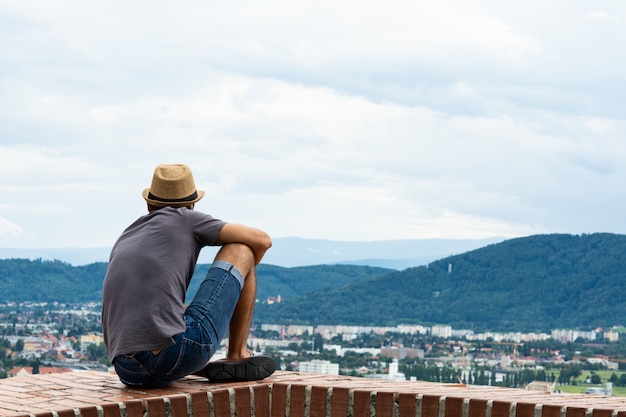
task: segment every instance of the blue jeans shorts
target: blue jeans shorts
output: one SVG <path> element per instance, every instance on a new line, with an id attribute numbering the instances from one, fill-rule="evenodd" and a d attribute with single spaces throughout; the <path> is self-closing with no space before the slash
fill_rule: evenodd
<path id="1" fill-rule="evenodd" d="M 240 271 L 233 264 L 219 260 L 213 263 L 193 300 L 186 310 L 184 317 L 186 328 L 185 332 L 173 336 L 174 344 L 164 348 L 155 354 L 151 351 L 141 351 L 116 357 L 113 362 L 118 376 L 125 385 L 133 387 L 155 388 L 167 386 L 173 381 L 194 373 L 202 369 L 208 362 L 218 348 L 226 332 L 234 310 L 238 301 L 244 279 Z"/>

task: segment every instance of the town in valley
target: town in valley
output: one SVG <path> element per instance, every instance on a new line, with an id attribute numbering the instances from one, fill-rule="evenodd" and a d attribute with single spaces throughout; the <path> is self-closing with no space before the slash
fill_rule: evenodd
<path id="1" fill-rule="evenodd" d="M 401 380 L 417 380 L 527 388 L 533 384 L 542 384 L 541 388 L 554 392 L 588 392 L 619 395 L 622 386 L 626 394 L 626 351 L 622 327 L 586 330 L 555 329 L 548 332 L 520 333 L 475 332 L 471 330 L 454 329 L 447 325 L 400 324 L 392 327 L 256 323 L 250 332 L 249 347 L 256 354 L 270 355 L 275 358 L 280 369 L 285 370 Z M 60 303 L 3 303 L 0 309 L 0 378 L 40 373 L 72 372 L 89 370 L 107 372 L 111 370 L 102 338 L 99 303 L 66 304 Z M 214 356 L 217 360 L 225 354 L 223 348 Z"/>

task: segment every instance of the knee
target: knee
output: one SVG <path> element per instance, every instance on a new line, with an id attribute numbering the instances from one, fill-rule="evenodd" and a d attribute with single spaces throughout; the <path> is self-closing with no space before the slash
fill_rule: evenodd
<path id="1" fill-rule="evenodd" d="M 253 251 L 246 245 L 238 243 L 230 243 L 223 246 L 216 255 L 215 260 L 222 260 L 232 264 L 246 277 L 255 265 L 255 260 Z"/>

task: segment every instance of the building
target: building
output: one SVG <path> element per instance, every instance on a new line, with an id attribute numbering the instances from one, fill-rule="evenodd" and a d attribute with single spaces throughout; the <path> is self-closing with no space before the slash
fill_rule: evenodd
<path id="1" fill-rule="evenodd" d="M 556 382 L 532 381 L 534 382 L 529 383 L 525 388 L 526 390 L 535 391 L 545 392 L 549 393 L 553 393 L 555 392 Z"/>
<path id="2" fill-rule="evenodd" d="M 80 345 L 81 353 L 83 353 L 84 354 L 87 350 L 88 346 L 94 344 L 99 345 L 99 344 L 104 342 L 103 336 L 102 335 L 94 334 L 88 334 L 84 335 L 80 335 Z"/>
<path id="3" fill-rule="evenodd" d="M 388 379 L 390 380 L 401 381 L 406 381 L 406 378 L 404 373 L 399 372 L 399 364 L 397 359 L 393 359 L 392 363 L 389 366 Z"/>
<path id="4" fill-rule="evenodd" d="M 436 325 L 431 327 L 431 335 L 433 336 L 437 336 L 445 338 L 450 338 L 452 333 L 452 329 L 451 326 L 447 325 Z"/>
<path id="5" fill-rule="evenodd" d="M 572 330 L 560 329 L 556 329 L 551 331 L 551 337 L 556 340 L 563 342 L 575 342 L 578 338 L 585 339 L 591 341 L 596 340 L 596 331 L 590 331 L 588 332 L 584 331 Z"/>
<path id="6" fill-rule="evenodd" d="M 299 372 L 317 373 L 321 374 L 332 375 L 339 375 L 339 364 L 333 363 L 329 361 L 323 360 L 315 360 L 307 362 L 300 362 L 298 368 Z"/>
<path id="7" fill-rule="evenodd" d="M 424 350 L 420 349 L 403 347 L 384 347 L 380 349 L 380 355 L 396 359 L 413 358 L 417 358 L 424 359 Z"/>

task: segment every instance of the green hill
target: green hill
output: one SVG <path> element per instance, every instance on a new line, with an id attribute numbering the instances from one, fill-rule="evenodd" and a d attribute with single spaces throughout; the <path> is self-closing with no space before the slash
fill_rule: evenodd
<path id="1" fill-rule="evenodd" d="M 102 294 L 102 283 L 106 273 L 107 263 L 97 263 L 76 267 L 64 262 L 20 259 L 0 259 L 0 302 L 54 302 L 100 302 Z M 264 300 L 271 296 L 279 295 L 284 299 L 293 299 L 306 293 L 328 288 L 340 288 L 358 281 L 384 275 L 392 271 L 391 269 L 363 266 L 343 265 L 329 266 L 325 265 L 289 268 L 261 264 L 257 267 L 258 299 Z M 209 267 L 206 263 L 197 266 L 188 291 L 188 298 L 193 297 Z"/>
<path id="2" fill-rule="evenodd" d="M 446 258 L 423 267 L 413 268 L 352 285 L 348 288 L 328 290 L 306 294 L 299 299 L 257 308 L 256 319 L 262 322 L 295 323 L 331 323 L 370 325 L 389 325 L 402 323 L 449 324 L 456 328 L 471 328 L 477 330 L 549 330 L 553 328 L 592 328 L 626 323 L 626 236 L 611 234 L 569 235 L 555 234 L 513 239 L 459 255 Z"/>
<path id="3" fill-rule="evenodd" d="M 287 300 L 296 298 L 302 295 L 324 289 L 338 289 L 357 282 L 383 276 L 394 270 L 377 267 L 346 265 L 323 265 L 288 268 L 262 264 L 257 267 L 257 299 L 262 300 L 280 295 L 282 299 Z M 210 265 L 197 265 L 194 276 L 188 290 L 187 298 L 191 299 L 197 290 Z"/>
<path id="4" fill-rule="evenodd" d="M 107 263 L 96 263 L 84 266 L 75 266 L 59 261 L 51 261 L 16 259 L 0 260 L 0 303 L 9 302 L 50 302 L 54 301 L 65 302 L 81 302 L 100 301 L 102 292 L 102 281 L 107 267 Z"/>
<path id="5" fill-rule="evenodd" d="M 267 265 L 258 266 L 258 299 L 281 295 L 283 303 L 270 305 L 259 302 L 255 315 L 256 322 L 328 324 L 389 325 L 404 323 L 448 324 L 456 328 L 470 328 L 475 330 L 544 331 L 556 328 L 576 328 L 587 329 L 626 324 L 626 235 L 598 233 L 585 235 L 539 235 L 509 240 L 434 262 L 426 266 L 397 271 L 381 268 L 345 265 L 325 265 L 289 268 Z M 0 261 L 0 301 L 71 302 L 100 301 L 102 282 L 106 269 L 106 262 L 76 267 L 57 261 L 8 259 Z M 209 265 L 198 265 L 189 293 L 194 294 Z"/>

